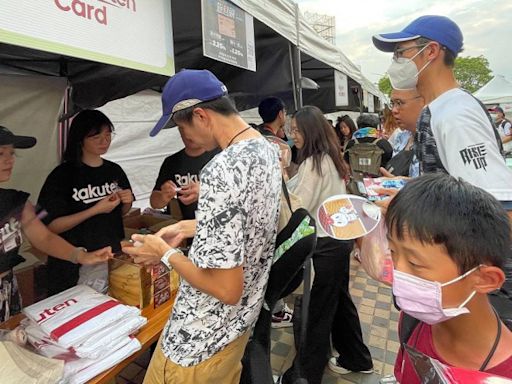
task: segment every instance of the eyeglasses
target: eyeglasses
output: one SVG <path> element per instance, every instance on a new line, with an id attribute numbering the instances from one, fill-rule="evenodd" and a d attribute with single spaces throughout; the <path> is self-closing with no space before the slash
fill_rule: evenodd
<path id="1" fill-rule="evenodd" d="M 411 49 L 418 48 L 423 48 L 427 46 L 429 44 L 417 44 L 419 45 L 415 45 L 407 47 L 401 48 L 397 48 L 395 49 L 393 54 L 393 58 L 396 59 L 403 57 L 403 53 Z"/>
<path id="2" fill-rule="evenodd" d="M 396 107 L 397 109 L 401 109 L 403 105 L 407 104 L 407 101 L 411 101 L 420 98 L 422 98 L 422 96 L 418 95 L 418 96 L 406 99 L 393 99 L 390 101 L 390 105 L 391 109 L 394 109 Z"/>

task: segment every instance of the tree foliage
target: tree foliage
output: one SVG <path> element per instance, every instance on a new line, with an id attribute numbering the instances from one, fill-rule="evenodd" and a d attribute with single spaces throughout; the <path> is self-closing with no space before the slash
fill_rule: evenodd
<path id="1" fill-rule="evenodd" d="M 385 75 L 379 80 L 378 84 L 379 90 L 384 94 L 388 96 L 390 96 L 392 89 L 391 83 L 389 77 L 386 75 Z"/>
<path id="2" fill-rule="evenodd" d="M 454 72 L 457 80 L 462 88 L 472 93 L 476 91 L 492 79 L 492 72 L 489 66 L 488 60 L 482 55 L 475 57 L 458 57 L 455 62 Z"/>

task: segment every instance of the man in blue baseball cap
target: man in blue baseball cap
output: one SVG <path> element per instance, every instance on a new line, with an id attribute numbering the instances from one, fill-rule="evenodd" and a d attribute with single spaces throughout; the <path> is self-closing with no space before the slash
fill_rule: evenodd
<path id="1" fill-rule="evenodd" d="M 418 120 L 415 142 L 416 155 L 420 166 L 420 173 L 444 172 L 456 177 L 460 177 L 473 184 L 485 189 L 501 201 L 512 201 L 512 175 L 503 158 L 501 141 L 486 107 L 469 93 L 459 88 L 453 69 L 456 57 L 463 50 L 463 35 L 456 23 L 444 16 L 427 15 L 414 20 L 400 32 L 373 35 L 373 43 L 379 50 L 393 53 L 393 59 L 388 72 L 394 90 L 407 90 L 416 89 L 425 101 L 425 106 Z"/>
<path id="2" fill-rule="evenodd" d="M 399 32 L 383 34 L 373 36 L 373 43 L 380 51 L 393 52 L 393 60 L 388 72 L 394 90 L 407 90 L 416 89 L 426 103 L 418 120 L 414 145 L 420 168 L 420 174 L 440 172 L 447 173 L 484 189 L 493 194 L 506 207 L 512 207 L 512 173 L 506 166 L 502 153 L 501 140 L 487 110 L 480 101 L 467 92 L 459 88 L 453 69 L 457 55 L 463 50 L 463 36 L 458 26 L 447 17 L 428 15 L 416 19 Z M 439 360 L 450 361 L 452 353 L 446 346 L 434 352 L 425 345 L 431 346 L 444 337 L 441 333 L 443 325 L 434 325 L 428 336 L 417 336 L 426 324 L 422 323 L 410 333 L 415 333 L 416 339 L 410 338 L 405 343 L 413 343 L 420 352 Z M 395 363 L 395 376 L 400 383 L 420 383 L 418 377 L 413 373 L 409 359 L 403 359 L 400 354 Z M 445 330 L 451 328 L 446 320 Z M 452 340 L 457 341 L 454 332 Z M 466 358 L 462 356 L 458 361 L 462 361 Z M 398 329 L 402 329 L 401 322 Z"/>
<path id="3" fill-rule="evenodd" d="M 167 82 L 162 95 L 163 115 L 151 133 L 155 135 L 162 129 L 178 124 L 182 133 L 206 150 L 223 149 L 201 170 L 199 197 L 195 220 L 186 220 L 162 229 L 155 235 L 135 235 L 131 238 L 140 246 L 122 248 L 125 252 L 133 255 L 135 262 L 146 266 L 163 263 L 170 269 L 175 269 L 182 279 L 170 320 L 163 332 L 160 343 L 153 356 L 144 381 L 147 384 L 171 383 L 194 384 L 239 384 L 241 372 L 241 360 L 252 328 L 260 312 L 269 275 L 276 237 L 281 186 L 281 175 L 278 153 L 266 139 L 243 120 L 227 95 L 227 88 L 208 70 L 182 70 Z M 183 240 L 194 236 L 188 258 L 177 248 Z"/>

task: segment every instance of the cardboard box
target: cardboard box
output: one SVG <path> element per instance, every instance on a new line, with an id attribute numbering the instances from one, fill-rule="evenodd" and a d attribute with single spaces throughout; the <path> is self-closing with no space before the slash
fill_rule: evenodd
<path id="1" fill-rule="evenodd" d="M 169 216 L 156 217 L 151 215 L 142 215 L 126 217 L 123 220 L 124 224 L 125 238 L 130 239 L 132 234 L 141 233 L 147 234 L 150 233 L 156 233 L 162 228 L 169 225 L 175 224 L 177 221 Z"/>
<path id="2" fill-rule="evenodd" d="M 130 256 L 123 254 L 109 260 L 109 295 L 117 299 L 125 304 L 135 306 L 142 309 L 150 305 L 152 301 L 152 280 L 151 273 L 147 271 L 145 267 L 135 264 Z"/>

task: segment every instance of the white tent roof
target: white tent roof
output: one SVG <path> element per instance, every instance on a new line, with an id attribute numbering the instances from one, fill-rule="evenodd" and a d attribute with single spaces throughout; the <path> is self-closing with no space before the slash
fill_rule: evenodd
<path id="1" fill-rule="evenodd" d="M 338 47 L 330 43 L 321 37 L 306 20 L 303 15 L 299 11 L 299 37 L 297 32 L 296 5 L 290 0 L 268 0 L 264 1 L 244 0 L 233 0 L 231 1 L 287 39 L 300 47 L 301 51 L 316 59 L 349 76 L 360 84 L 365 90 L 374 95 L 382 98 L 382 95 L 376 86 L 363 76 L 359 68 L 349 59 L 345 55 Z"/>
<path id="2" fill-rule="evenodd" d="M 481 100 L 484 104 L 497 104 L 504 103 L 508 104 L 512 103 L 512 83 L 505 79 L 505 77 L 501 75 L 497 75 L 484 86 L 474 93 L 474 96 Z"/>

